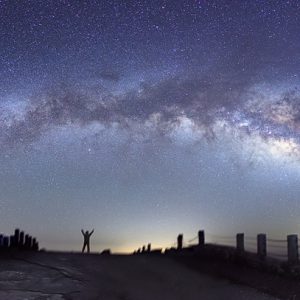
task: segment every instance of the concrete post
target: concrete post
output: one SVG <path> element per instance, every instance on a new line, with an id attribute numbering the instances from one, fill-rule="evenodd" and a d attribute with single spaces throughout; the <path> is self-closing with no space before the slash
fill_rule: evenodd
<path id="1" fill-rule="evenodd" d="M 151 243 L 148 243 L 147 248 L 147 252 L 149 252 L 150 254 L 151 250 Z"/>
<path id="2" fill-rule="evenodd" d="M 298 261 L 298 236 L 295 234 L 291 235 L 289 235 L 287 236 L 288 252 L 288 262 L 291 263 L 297 263 Z"/>
<path id="3" fill-rule="evenodd" d="M 15 229 L 14 236 L 14 244 L 17 248 L 19 246 L 20 232 L 20 230 L 19 229 Z"/>
<path id="4" fill-rule="evenodd" d="M 198 233 L 198 245 L 202 247 L 203 246 L 205 245 L 205 234 L 204 230 L 199 230 Z"/>
<path id="5" fill-rule="evenodd" d="M 259 257 L 259 258 L 264 259 L 267 255 L 267 241 L 266 234 L 258 234 L 257 237 L 257 253 Z"/>
<path id="6" fill-rule="evenodd" d="M 238 252 L 244 252 L 244 233 L 238 233 L 236 236 L 236 248 Z"/>
<path id="7" fill-rule="evenodd" d="M 183 234 L 179 234 L 177 238 L 177 249 L 180 250 L 183 248 Z"/>

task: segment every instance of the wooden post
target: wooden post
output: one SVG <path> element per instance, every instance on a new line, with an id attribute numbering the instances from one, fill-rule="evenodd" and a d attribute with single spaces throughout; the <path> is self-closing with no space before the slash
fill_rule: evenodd
<path id="1" fill-rule="evenodd" d="M 177 238 L 177 249 L 180 250 L 182 249 L 183 245 L 183 234 L 179 234 Z"/>
<path id="2" fill-rule="evenodd" d="M 36 245 L 37 243 L 36 238 L 33 238 L 32 241 L 32 250 L 36 250 Z"/>
<path id="3" fill-rule="evenodd" d="M 264 259 L 267 255 L 267 241 L 266 234 L 258 234 L 257 237 L 257 253 L 259 257 L 259 258 Z"/>
<path id="4" fill-rule="evenodd" d="M 205 245 L 205 234 L 204 230 L 199 230 L 198 233 L 198 245 L 202 247 Z"/>
<path id="5" fill-rule="evenodd" d="M 9 240 L 9 247 L 12 248 L 15 246 L 14 235 L 10 235 Z"/>
<path id="6" fill-rule="evenodd" d="M 6 250 L 9 246 L 9 237 L 8 236 L 4 236 L 3 239 L 3 246 Z"/>
<path id="7" fill-rule="evenodd" d="M 150 253 L 151 251 L 151 243 L 148 243 L 147 248 L 147 252 Z"/>
<path id="8" fill-rule="evenodd" d="M 142 247 L 142 253 L 145 253 L 146 248 L 144 244 Z"/>
<path id="9" fill-rule="evenodd" d="M 298 263 L 298 236 L 295 234 L 291 235 L 289 235 L 287 236 L 288 252 L 288 262 L 294 264 L 294 263 Z"/>
<path id="10" fill-rule="evenodd" d="M 14 243 L 15 247 L 18 247 L 19 245 L 20 234 L 20 230 L 19 229 L 15 229 L 14 236 Z"/>
<path id="11" fill-rule="evenodd" d="M 26 250 L 29 249 L 29 236 L 27 233 L 25 236 L 25 240 L 24 247 Z"/>
<path id="12" fill-rule="evenodd" d="M 0 234 L 0 248 L 3 248 L 3 236 L 4 235 Z"/>
<path id="13" fill-rule="evenodd" d="M 32 248 L 32 238 L 30 235 L 28 238 L 28 249 L 31 250 Z"/>
<path id="14" fill-rule="evenodd" d="M 21 250 L 24 246 L 24 231 L 22 231 L 20 232 L 19 241 L 19 247 Z"/>
<path id="15" fill-rule="evenodd" d="M 241 253 L 244 252 L 244 233 L 238 233 L 236 236 L 236 247 L 237 251 Z"/>

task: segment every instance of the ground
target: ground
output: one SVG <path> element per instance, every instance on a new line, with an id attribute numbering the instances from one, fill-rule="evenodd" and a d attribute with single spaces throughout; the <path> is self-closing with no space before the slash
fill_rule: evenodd
<path id="1" fill-rule="evenodd" d="M 26 254 L 0 258 L 0 299 L 7 299 L 14 300 L 25 299 L 29 300 L 36 299 L 42 300 L 79 299 L 90 300 L 95 299 L 116 300 L 147 300 L 188 299 L 228 300 L 232 299 L 251 300 L 271 300 L 276 298 L 263 294 L 255 290 L 244 286 L 233 284 L 228 281 L 205 275 L 169 258 L 162 256 L 109 256 L 56 253 L 37 253 L 35 254 Z"/>

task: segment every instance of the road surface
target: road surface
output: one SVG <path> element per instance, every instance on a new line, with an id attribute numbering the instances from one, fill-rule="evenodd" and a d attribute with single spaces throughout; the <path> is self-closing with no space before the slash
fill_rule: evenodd
<path id="1" fill-rule="evenodd" d="M 0 299 L 21 300 L 31 300 L 35 299 L 42 300 L 80 299 L 89 300 L 95 299 L 116 300 L 168 300 L 187 300 L 191 299 L 224 300 L 236 299 L 243 300 L 271 300 L 276 298 L 260 293 L 253 289 L 233 284 L 225 280 L 216 279 L 192 270 L 185 266 L 166 257 L 132 256 L 110 256 L 52 253 L 37 253 L 33 255 L 19 255 L 13 259 L 0 258 Z"/>

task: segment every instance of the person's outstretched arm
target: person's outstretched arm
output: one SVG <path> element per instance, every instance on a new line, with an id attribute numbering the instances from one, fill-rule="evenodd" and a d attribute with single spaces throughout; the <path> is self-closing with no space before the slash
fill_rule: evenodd
<path id="1" fill-rule="evenodd" d="M 94 230 L 94 228 L 89 235 L 90 236 L 93 234 Z"/>
<path id="2" fill-rule="evenodd" d="M 81 231 L 82 235 L 84 235 L 84 232 L 82 228 Z"/>

